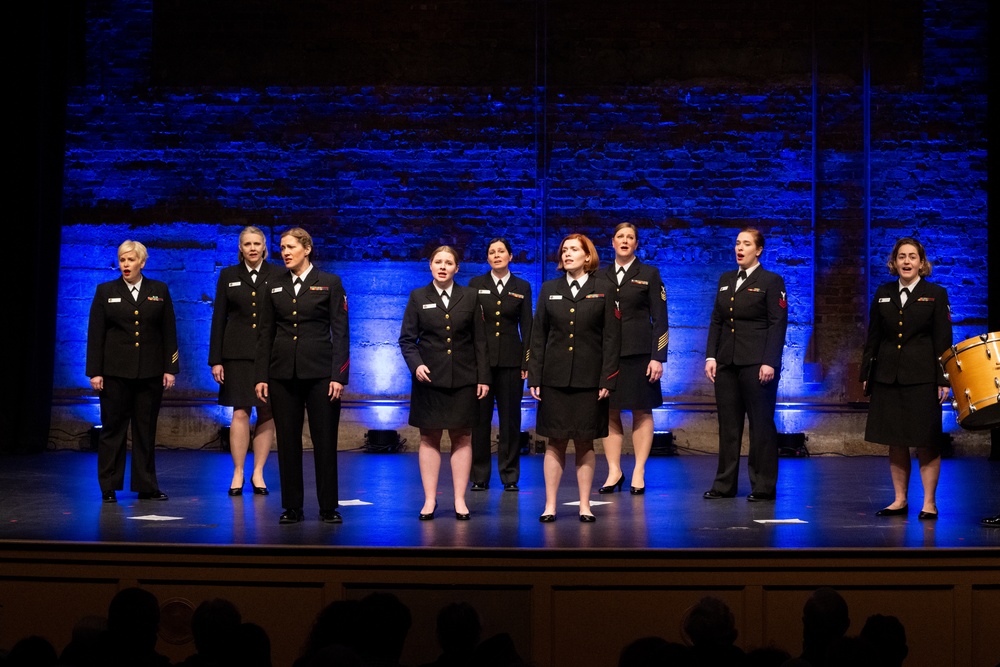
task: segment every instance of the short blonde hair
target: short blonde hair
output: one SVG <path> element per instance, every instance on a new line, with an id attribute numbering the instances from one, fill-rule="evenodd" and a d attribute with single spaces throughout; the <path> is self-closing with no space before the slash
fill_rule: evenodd
<path id="1" fill-rule="evenodd" d="M 137 241 L 130 240 L 126 240 L 119 245 L 117 252 L 116 262 L 124 253 L 135 252 L 136 255 L 140 263 L 145 262 L 148 257 L 148 250 L 143 244 Z"/>

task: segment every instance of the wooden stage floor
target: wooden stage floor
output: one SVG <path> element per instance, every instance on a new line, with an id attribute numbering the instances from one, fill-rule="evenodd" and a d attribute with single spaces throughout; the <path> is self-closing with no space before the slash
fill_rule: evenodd
<path id="1" fill-rule="evenodd" d="M 158 649 L 177 663 L 193 651 L 182 620 L 200 601 L 224 596 L 270 633 L 275 666 L 288 666 L 296 658 L 315 615 L 333 600 L 361 598 L 373 591 L 393 591 L 414 615 L 402 663 L 415 666 L 435 659 L 434 616 L 444 604 L 464 600 L 476 606 L 487 630 L 508 632 L 519 653 L 535 667 L 597 667 L 616 664 L 619 650 L 631 640 L 654 634 L 678 642 L 685 611 L 706 594 L 723 600 L 734 612 L 743 649 L 774 644 L 796 654 L 801 648 L 801 608 L 816 587 L 834 586 L 849 603 L 854 635 L 871 613 L 893 614 L 903 620 L 910 647 L 907 667 L 979 667 L 1000 661 L 1000 637 L 993 628 L 1000 613 L 1000 529 L 981 526 L 980 518 L 1000 512 L 1000 463 L 977 457 L 943 460 L 936 522 L 919 521 L 920 482 L 914 474 L 909 517 L 874 517 L 893 496 L 885 457 L 817 457 L 780 460 L 779 498 L 773 503 L 747 503 L 744 458 L 739 498 L 711 501 L 701 498 L 714 477 L 715 456 L 687 455 L 650 459 L 645 496 L 618 493 L 600 497 L 595 490 L 605 477 L 606 465 L 600 456 L 593 498 L 596 524 L 577 521 L 575 474 L 571 467 L 563 477 L 558 521 L 539 524 L 544 498 L 541 455 L 523 456 L 520 493 L 504 493 L 494 473 L 491 490 L 466 494 L 473 515 L 469 522 L 454 519 L 447 455 L 442 470 L 438 517 L 432 521 L 418 521 L 422 498 L 416 454 L 340 453 L 339 461 L 342 526 L 318 521 L 310 453 L 306 453 L 306 521 L 292 525 L 278 525 L 281 508 L 276 455 L 266 462 L 270 496 L 228 497 L 231 459 L 225 452 L 157 450 L 158 476 L 168 502 L 138 501 L 134 493 L 119 492 L 117 505 L 102 504 L 96 480 L 96 454 L 71 451 L 0 457 L 0 648 L 34 632 L 65 644 L 77 619 L 103 612 L 117 590 L 139 585 L 155 593 L 173 626 L 162 631 Z"/>
<path id="2" fill-rule="evenodd" d="M 171 498 L 167 502 L 139 501 L 131 491 L 119 492 L 119 504 L 102 504 L 96 480 L 96 454 L 66 451 L 0 458 L 0 541 L 198 545 L 298 545 L 376 548 L 501 549 L 577 549 L 652 550 L 753 548 L 767 549 L 1000 548 L 1000 530 L 980 526 L 980 518 L 1000 512 L 1000 463 L 978 458 L 943 460 L 938 499 L 940 518 L 935 522 L 916 520 L 922 493 L 915 466 L 911 486 L 911 511 L 908 517 L 878 518 L 873 513 L 893 499 L 885 457 L 817 457 L 781 459 L 777 502 L 747 503 L 746 460 L 741 460 L 741 495 L 733 499 L 709 501 L 701 498 L 714 476 L 715 456 L 652 457 L 648 463 L 646 495 L 630 496 L 626 479 L 625 492 L 599 496 L 595 489 L 605 478 L 606 466 L 599 456 L 593 499 L 594 525 L 577 521 L 575 474 L 570 454 L 562 483 L 558 519 L 550 525 L 537 522 L 545 501 L 541 455 L 523 455 L 520 493 L 503 492 L 495 471 L 489 491 L 467 493 L 472 521 L 455 521 L 447 453 L 442 466 L 439 510 L 435 521 L 417 521 L 422 498 L 416 454 L 339 453 L 339 470 L 342 525 L 326 525 L 318 520 L 311 452 L 305 454 L 306 521 L 295 525 L 278 525 L 281 506 L 276 455 L 269 457 L 265 474 L 272 494 L 255 497 L 248 482 L 242 498 L 226 495 L 231 473 L 231 457 L 223 452 L 157 450 L 160 486 Z"/>

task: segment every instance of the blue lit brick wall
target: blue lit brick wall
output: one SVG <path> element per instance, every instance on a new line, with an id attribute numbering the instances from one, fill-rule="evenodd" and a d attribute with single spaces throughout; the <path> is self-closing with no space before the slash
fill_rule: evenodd
<path id="1" fill-rule="evenodd" d="M 873 61 L 871 156 L 871 234 L 866 235 L 860 43 L 820 38 L 817 107 L 812 104 L 809 30 L 788 34 L 788 26 L 808 26 L 808 16 L 796 8 L 789 20 L 755 23 L 753 48 L 744 52 L 719 38 L 718 16 L 745 11 L 737 1 L 711 10 L 695 3 L 648 6 L 666 40 L 639 36 L 624 57 L 601 35 L 630 27 L 600 24 L 600 3 L 549 3 L 546 50 L 533 51 L 536 14 L 532 3 L 480 3 L 475 11 L 513 12 L 525 20 L 528 50 L 505 54 L 513 74 L 470 74 L 456 61 L 462 81 L 447 81 L 448 58 L 407 79 L 406 67 L 383 80 L 345 82 L 296 69 L 295 84 L 243 84 L 179 85 L 154 44 L 156 13 L 150 0 L 116 0 L 88 5 L 86 82 L 70 89 L 55 388 L 57 397 L 69 400 L 90 395 L 83 367 L 87 312 L 95 283 L 114 275 L 116 245 L 126 237 L 141 240 L 151 248 L 147 274 L 169 282 L 179 317 L 182 372 L 175 399 L 210 402 L 216 390 L 206 363 L 211 300 L 219 268 L 234 263 L 237 232 L 248 223 L 275 235 L 292 224 L 307 227 L 316 239 L 319 266 L 343 275 L 350 296 L 353 346 L 351 398 L 405 397 L 409 383 L 395 343 L 407 291 L 427 281 L 426 253 L 441 242 L 456 245 L 466 254 L 459 282 L 486 270 L 483 259 L 488 238 L 504 234 L 515 242 L 515 270 L 535 285 L 554 276 L 554 253 L 563 234 L 583 230 L 610 261 L 609 233 L 627 219 L 640 225 L 640 257 L 660 267 L 668 289 L 671 352 L 662 388 L 667 400 L 711 402 L 711 387 L 702 376 L 706 328 L 717 275 L 731 267 L 734 236 L 742 225 L 758 225 L 768 237 L 763 263 L 784 276 L 789 290 L 790 321 L 780 399 L 843 403 L 854 385 L 870 289 L 886 278 L 881 264 L 896 235 L 916 233 L 927 242 L 937 266 L 933 277 L 951 291 L 958 340 L 986 329 L 985 281 L 986 187 L 985 1 L 924 2 L 914 31 L 889 34 L 918 54 L 880 78 L 890 65 Z M 462 33 L 466 16 L 437 17 L 442 33 Z M 859 26 L 858 2 L 834 8 Z M 412 20 L 386 13 L 385 25 Z M 766 47 L 791 44 L 772 58 Z"/>

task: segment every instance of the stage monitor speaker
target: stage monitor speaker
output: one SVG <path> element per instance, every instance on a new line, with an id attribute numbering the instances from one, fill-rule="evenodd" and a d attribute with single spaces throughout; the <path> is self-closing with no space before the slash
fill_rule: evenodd
<path id="1" fill-rule="evenodd" d="M 677 455 L 677 448 L 673 441 L 672 432 L 667 431 L 663 432 L 654 432 L 652 446 L 650 456 L 673 456 Z"/>
<path id="2" fill-rule="evenodd" d="M 365 442 L 363 447 L 363 451 L 371 453 L 394 453 L 399 451 L 405 443 L 405 439 L 401 439 L 398 433 L 394 430 L 368 430 L 365 435 Z"/>
<path id="3" fill-rule="evenodd" d="M 777 437 L 779 457 L 805 457 L 809 455 L 806 445 L 807 436 L 803 433 L 778 433 Z"/>

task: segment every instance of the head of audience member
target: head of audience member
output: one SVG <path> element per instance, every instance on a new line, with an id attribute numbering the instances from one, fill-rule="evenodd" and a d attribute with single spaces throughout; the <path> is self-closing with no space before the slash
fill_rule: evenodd
<path id="1" fill-rule="evenodd" d="M 735 622 L 735 617 L 730 609 L 723 601 L 713 597 L 704 597 L 693 607 L 689 611 L 685 618 L 683 629 L 694 647 L 728 646 L 733 645 L 738 635 Z"/>
<path id="2" fill-rule="evenodd" d="M 378 591 L 369 594 L 360 600 L 362 616 L 367 620 L 362 629 L 365 633 L 362 642 L 361 652 L 370 664 L 391 666 L 398 665 L 401 658 L 405 643 L 412 624 L 412 616 L 409 608 L 393 593 Z"/>
<path id="3" fill-rule="evenodd" d="M 319 612 L 307 639 L 302 655 L 308 657 L 319 652 L 323 648 L 334 645 L 355 648 L 363 632 L 365 631 L 360 600 L 337 600 L 332 602 Z"/>
<path id="4" fill-rule="evenodd" d="M 660 637 L 652 636 L 637 639 L 625 646 L 619 656 L 618 667 L 693 667 L 695 663 L 690 649 L 682 644 L 668 641 Z"/>
<path id="5" fill-rule="evenodd" d="M 776 646 L 771 645 L 764 647 L 759 647 L 747 652 L 744 667 L 779 667 L 792 658 L 789 652 Z"/>
<path id="6" fill-rule="evenodd" d="M 822 659 L 831 643 L 844 636 L 850 625 L 847 603 L 837 591 L 828 587 L 823 587 L 816 590 L 806 601 L 803 608 L 803 656 L 813 662 Z"/>
<path id="7" fill-rule="evenodd" d="M 443 653 L 454 655 L 470 655 L 480 641 L 481 625 L 478 613 L 473 606 L 465 602 L 459 602 L 446 605 L 439 611 L 436 621 L 436 635 Z"/>
<path id="8" fill-rule="evenodd" d="M 225 667 L 272 667 L 270 638 L 265 630 L 257 624 L 245 622 L 240 624 L 233 634 L 232 650 L 225 657 L 221 664 Z"/>
<path id="9" fill-rule="evenodd" d="M 97 667 L 100 663 L 100 651 L 102 638 L 107 630 L 107 621 L 105 617 L 89 615 L 81 618 L 76 622 L 73 628 L 70 642 L 64 648 L 59 659 L 60 665 L 71 665 L 75 667 Z"/>
<path id="10" fill-rule="evenodd" d="M 120 590 L 113 598 L 109 605 L 107 621 L 108 638 L 114 645 L 132 650 L 154 651 L 157 642 L 160 619 L 160 608 L 156 596 L 149 591 L 136 587 Z"/>
<path id="11" fill-rule="evenodd" d="M 208 661 L 214 663 L 220 662 L 231 649 L 234 635 L 241 623 L 241 615 L 235 604 L 228 600 L 218 598 L 204 601 L 196 608 L 192 616 L 191 627 L 196 652 Z"/>
<path id="12" fill-rule="evenodd" d="M 0 662 L 5 667 L 51 667 L 58 664 L 58 655 L 52 644 L 45 638 L 38 636 L 29 636 L 17 642 L 8 653 L 5 659 Z"/>
<path id="13" fill-rule="evenodd" d="M 876 614 L 868 618 L 859 636 L 868 642 L 875 657 L 879 667 L 901 667 L 908 654 L 908 648 L 904 626 L 896 616 Z"/>
<path id="14" fill-rule="evenodd" d="M 472 654 L 471 663 L 479 667 L 519 667 L 525 664 L 516 650 L 513 640 L 508 633 L 502 632 L 485 639 L 477 645 Z"/>

